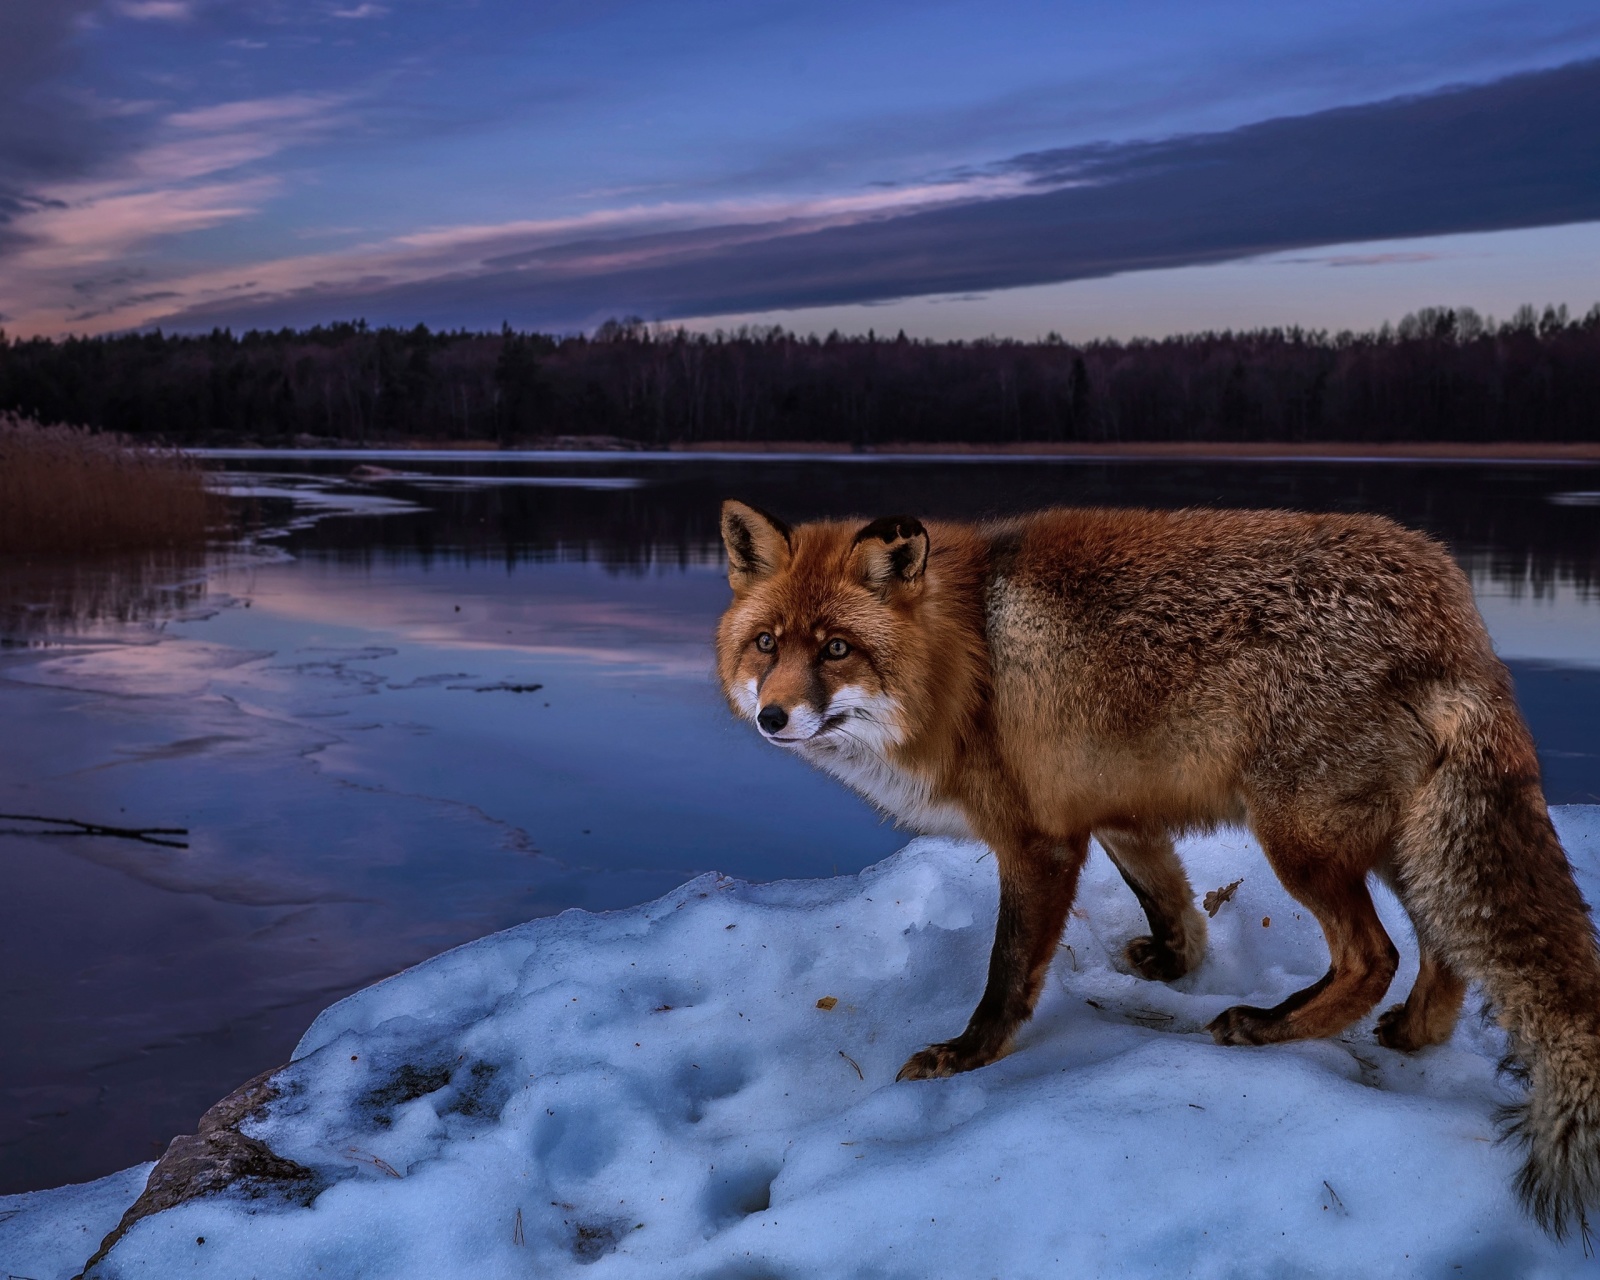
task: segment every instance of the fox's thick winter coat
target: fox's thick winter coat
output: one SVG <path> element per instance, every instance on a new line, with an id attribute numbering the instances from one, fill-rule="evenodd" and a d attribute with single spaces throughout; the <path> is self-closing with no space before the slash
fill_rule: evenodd
<path id="1" fill-rule="evenodd" d="M 1219 1044 L 1259 1044 L 1336 1034 L 1376 1005 L 1396 973 L 1397 954 L 1368 896 L 1369 874 L 1390 883 L 1416 924 L 1422 967 L 1409 996 L 1378 1019 L 1379 1041 L 1403 1051 L 1440 1043 L 1452 1034 L 1469 980 L 1482 982 L 1532 1087 L 1510 1128 L 1527 1150 L 1518 1189 L 1531 1214 L 1559 1236 L 1600 1204 L 1600 948 L 1542 797 L 1534 748 L 1462 574 L 1439 544 L 1380 517 L 1269 512 L 1060 510 L 978 526 L 889 518 L 868 523 L 816 522 L 795 527 L 731 500 L 722 511 L 733 599 L 717 630 L 718 672 L 731 705 L 773 741 L 829 771 L 913 829 L 980 837 L 996 853 L 1001 899 L 986 990 L 963 1033 L 912 1055 L 901 1078 L 947 1075 L 993 1062 L 1032 1011 L 1068 912 L 1091 834 L 1100 841 L 1143 906 L 1151 932 L 1126 944 L 1127 963 L 1148 979 L 1177 979 L 1202 960 L 1206 926 L 1173 845 L 1173 834 L 1230 822 L 1249 826 L 1287 889 L 1319 919 L 1332 957 L 1326 975 L 1272 1008 L 1230 1007 L 1209 1026 Z"/>

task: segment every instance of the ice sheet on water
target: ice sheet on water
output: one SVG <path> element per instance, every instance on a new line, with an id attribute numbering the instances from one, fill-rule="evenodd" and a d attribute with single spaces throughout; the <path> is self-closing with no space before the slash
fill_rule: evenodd
<path id="1" fill-rule="evenodd" d="M 397 473 L 389 478 L 406 480 L 421 488 L 443 490 L 468 486 L 566 488 L 602 491 L 637 489 L 648 483 L 643 476 L 564 475 L 468 475 L 417 473 Z"/>
<path id="2" fill-rule="evenodd" d="M 234 499 L 269 498 L 289 501 L 318 515 L 381 515 L 422 510 L 417 504 L 373 493 L 369 490 L 355 487 L 337 478 L 305 476 L 291 473 L 277 475 L 264 473 L 248 474 L 219 473 L 207 479 L 207 488 Z"/>
<path id="3" fill-rule="evenodd" d="M 140 697 L 193 697 L 207 693 L 213 680 L 222 673 L 273 657 L 270 650 L 251 650 L 183 638 L 159 643 L 100 643 L 77 645 L 64 655 L 9 670 L 8 679 L 21 683 Z"/>
<path id="4" fill-rule="evenodd" d="M 1105 858 L 1094 854 L 1037 1015 L 1002 1062 L 955 1079 L 896 1085 L 893 1075 L 909 1051 L 959 1030 L 981 987 L 996 901 L 992 861 L 980 845 L 922 839 L 858 877 L 753 885 L 707 875 L 646 906 L 602 916 L 570 911 L 459 948 L 339 1002 L 314 1022 L 283 1077 L 284 1095 L 250 1131 L 334 1183 L 308 1210 L 228 1198 L 192 1203 L 140 1223 L 114 1252 L 104 1274 L 221 1276 L 325 1276 L 448 1277 L 670 1274 L 689 1277 L 1007 1275 L 1363 1276 L 1593 1275 L 1579 1245 L 1555 1246 L 1519 1215 L 1509 1190 L 1515 1155 L 1493 1141 L 1500 1035 L 1467 1016 L 1448 1045 L 1410 1056 L 1379 1048 L 1367 1022 L 1339 1039 L 1257 1049 L 1217 1048 L 1200 1028 L 1228 1003 L 1270 1003 L 1321 974 L 1327 959 L 1316 926 L 1281 888 L 1248 838 L 1227 832 L 1184 845 L 1196 892 L 1243 880 L 1212 921 L 1209 959 L 1194 975 L 1168 987 L 1123 972 L 1121 945 L 1142 926 L 1137 906 Z M 1565 808 L 1556 819 L 1591 898 L 1600 886 L 1600 808 Z M 0 1229 L 0 1260 L 25 1275 L 59 1274 L 12 1244 L 53 1210 L 49 1192 Z M 1415 971 L 1414 947 L 1396 902 L 1379 907 L 1407 958 L 1391 998 L 1400 998 Z"/>

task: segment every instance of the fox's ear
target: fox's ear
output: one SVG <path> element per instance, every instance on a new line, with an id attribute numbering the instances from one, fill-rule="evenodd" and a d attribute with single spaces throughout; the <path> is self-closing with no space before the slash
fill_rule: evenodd
<path id="1" fill-rule="evenodd" d="M 743 590 L 788 565 L 792 549 L 792 534 L 788 525 L 752 506 L 730 499 L 722 503 L 721 530 L 729 561 L 728 574 L 730 583 L 735 591 Z"/>
<path id="2" fill-rule="evenodd" d="M 892 516 L 877 520 L 867 525 L 856 534 L 852 546 L 853 559 L 863 581 L 880 594 L 920 583 L 929 552 L 929 538 L 921 522 L 910 516 Z"/>

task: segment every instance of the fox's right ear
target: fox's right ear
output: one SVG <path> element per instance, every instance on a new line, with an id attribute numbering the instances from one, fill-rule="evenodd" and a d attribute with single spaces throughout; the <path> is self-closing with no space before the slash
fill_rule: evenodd
<path id="1" fill-rule="evenodd" d="M 792 533 L 788 525 L 752 506 L 730 499 L 723 503 L 721 515 L 721 533 L 728 555 L 730 584 L 736 592 L 744 590 L 788 565 L 792 549 Z"/>
<path id="2" fill-rule="evenodd" d="M 911 516 L 892 516 L 873 521 L 856 533 L 852 546 L 857 569 L 866 585 L 887 599 L 890 592 L 898 588 L 918 589 L 929 555 L 929 536 L 920 521 Z"/>

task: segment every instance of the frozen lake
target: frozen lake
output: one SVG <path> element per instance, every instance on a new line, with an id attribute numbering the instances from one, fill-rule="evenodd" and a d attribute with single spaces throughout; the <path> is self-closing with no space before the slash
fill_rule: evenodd
<path id="1" fill-rule="evenodd" d="M 645 901 L 709 869 L 755 880 L 855 871 L 906 841 L 847 793 L 733 722 L 711 681 L 709 635 L 727 594 L 715 529 L 719 499 L 737 495 L 791 519 L 846 513 L 974 517 L 1058 504 L 1285 506 L 1385 512 L 1444 539 L 1467 568 L 1538 740 L 1552 803 L 1600 802 L 1600 468 L 1573 466 L 765 459 L 366 454 L 218 456 L 219 482 L 250 505 L 268 537 L 207 562 L 0 566 L 1 811 L 190 830 L 186 848 L 106 838 L 34 835 L 38 824 L 0 822 L 0 963 L 9 1036 L 0 1044 L 0 1193 L 84 1180 L 151 1158 L 233 1085 L 283 1060 L 317 1012 L 338 997 L 457 943 L 572 905 L 601 910 Z M 358 481 L 358 463 L 401 473 Z"/>

